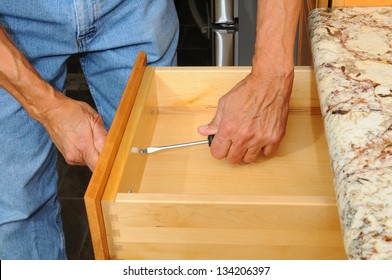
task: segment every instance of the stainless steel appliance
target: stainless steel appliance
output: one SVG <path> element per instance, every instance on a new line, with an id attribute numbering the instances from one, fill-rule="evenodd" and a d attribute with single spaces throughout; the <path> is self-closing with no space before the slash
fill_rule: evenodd
<path id="1" fill-rule="evenodd" d="M 213 56 L 213 64 L 219 66 L 246 65 L 251 65 L 254 48 L 256 22 L 257 0 L 210 0 L 210 22 L 212 38 Z"/>
<path id="2" fill-rule="evenodd" d="M 254 50 L 255 33 L 256 25 L 257 0 L 204 0 L 207 13 L 200 13 L 200 3 L 195 3 L 201 0 L 188 0 L 189 5 L 193 16 L 201 31 L 211 40 L 212 50 L 213 65 L 218 66 L 251 65 L 252 58 Z M 207 14 L 207 17 L 201 16 Z"/>

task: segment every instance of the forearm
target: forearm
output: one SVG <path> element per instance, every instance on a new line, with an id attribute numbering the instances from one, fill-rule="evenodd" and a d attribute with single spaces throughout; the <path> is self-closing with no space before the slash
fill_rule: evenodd
<path id="1" fill-rule="evenodd" d="M 41 122 L 42 122 L 46 111 L 50 110 L 52 106 L 57 106 L 55 100 L 59 98 L 61 99 L 61 94 L 54 89 L 51 85 L 42 79 L 37 71 L 32 66 L 21 52 L 17 48 L 13 43 L 11 39 L 3 27 L 0 26 L 0 86 L 9 92 L 26 110 L 33 118 Z"/>
<path id="2" fill-rule="evenodd" d="M 257 76 L 262 77 L 268 72 L 288 73 L 293 70 L 294 62 L 294 45 L 299 14 L 302 2 L 299 0 L 258 0 L 257 30 L 255 46 L 255 51 L 252 63 L 252 73 Z"/>

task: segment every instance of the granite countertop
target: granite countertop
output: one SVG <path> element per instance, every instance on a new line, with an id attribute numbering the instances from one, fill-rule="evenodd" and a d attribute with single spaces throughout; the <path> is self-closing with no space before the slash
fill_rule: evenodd
<path id="1" fill-rule="evenodd" d="M 358 7 L 350 8 L 316 9 L 309 14 L 309 24 L 313 57 L 320 102 L 333 170 L 337 202 L 347 255 L 348 259 L 392 259 L 392 7 Z"/>

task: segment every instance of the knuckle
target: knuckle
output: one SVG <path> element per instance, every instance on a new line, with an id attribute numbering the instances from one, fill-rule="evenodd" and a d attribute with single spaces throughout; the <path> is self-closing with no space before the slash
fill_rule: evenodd
<path id="1" fill-rule="evenodd" d="M 72 165 L 77 163 L 76 157 L 72 156 L 74 155 L 69 154 L 65 154 L 64 156 L 65 160 L 67 163 L 67 164 Z"/>
<path id="2" fill-rule="evenodd" d="M 257 134 L 256 134 L 252 131 L 246 130 L 248 131 L 243 131 L 241 134 L 241 138 L 243 142 L 249 142 L 251 140 L 256 138 L 257 140 Z"/>
<path id="3" fill-rule="evenodd" d="M 226 98 L 224 97 L 226 96 L 223 96 L 219 98 L 218 103 L 219 108 L 220 106 L 224 106 Z"/>
<path id="4" fill-rule="evenodd" d="M 72 151 L 66 151 L 63 155 L 66 162 L 70 165 L 74 165 L 81 164 L 81 160 L 80 159 L 76 154 L 71 152 Z"/>
<path id="5" fill-rule="evenodd" d="M 272 131 L 272 132 L 268 134 L 266 138 L 268 139 L 267 142 L 271 144 L 276 144 L 280 142 L 284 136 L 284 131 Z"/>
<path id="6" fill-rule="evenodd" d="M 221 127 L 220 133 L 223 138 L 230 138 L 236 130 L 236 128 L 235 124 L 231 123 L 225 123 L 224 126 Z"/>

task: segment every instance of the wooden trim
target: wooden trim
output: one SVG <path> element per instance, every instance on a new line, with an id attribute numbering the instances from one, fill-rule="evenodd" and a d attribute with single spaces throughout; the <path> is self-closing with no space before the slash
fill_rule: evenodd
<path id="1" fill-rule="evenodd" d="M 313 0 L 303 0 L 299 18 L 298 29 L 298 38 L 297 61 L 297 65 L 302 66 L 308 66 L 313 64 L 312 60 L 311 47 L 309 32 L 308 23 L 308 16 L 310 11 L 314 9 L 314 5 Z"/>
<path id="2" fill-rule="evenodd" d="M 147 64 L 146 54 L 142 51 L 138 55 L 118 108 L 107 137 L 105 144 L 101 153 L 84 197 L 92 241 L 94 250 L 95 259 L 109 259 L 109 253 L 105 230 L 103 215 L 101 205 L 101 201 L 111 170 L 114 161 L 127 123 Z"/>
<path id="3" fill-rule="evenodd" d="M 316 0 L 316 7 L 319 8 L 324 8 L 329 7 L 329 1 L 327 0 Z"/>
<path id="4" fill-rule="evenodd" d="M 305 0 L 307 11 L 308 12 L 309 12 L 315 8 L 314 0 Z"/>
<path id="5" fill-rule="evenodd" d="M 302 44 L 304 33 L 304 20 L 306 16 L 305 13 L 305 9 L 304 4 L 302 4 L 298 23 L 298 40 L 297 59 L 297 63 L 298 65 L 302 65 L 302 56 L 303 42 Z"/>

